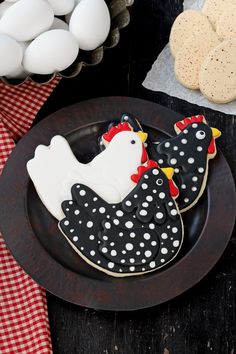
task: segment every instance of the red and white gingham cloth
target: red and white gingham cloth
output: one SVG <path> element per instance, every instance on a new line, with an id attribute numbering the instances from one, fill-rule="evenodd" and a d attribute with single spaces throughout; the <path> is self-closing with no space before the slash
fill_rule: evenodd
<path id="1" fill-rule="evenodd" d="M 2 236 L 0 233 L 0 354 L 18 354 L 22 353 L 27 354 L 31 354 L 52 353 L 51 340 L 45 291 L 36 284 L 20 267 L 16 262 L 6 247 Z M 28 81 L 19 86 L 8 86 L 0 81 L 0 175 L 8 157 L 15 145 L 15 142 L 20 138 L 29 130 L 36 115 L 51 93 L 60 81 L 60 77 L 55 77 L 50 83 L 41 85 Z"/>

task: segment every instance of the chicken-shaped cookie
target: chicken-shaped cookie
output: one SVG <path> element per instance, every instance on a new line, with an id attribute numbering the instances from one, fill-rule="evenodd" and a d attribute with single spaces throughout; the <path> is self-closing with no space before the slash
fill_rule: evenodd
<path id="1" fill-rule="evenodd" d="M 172 179 L 173 168 L 160 169 L 156 162 L 150 161 L 146 165 L 139 168 L 137 174 L 132 176 L 132 180 L 138 184 L 121 203 L 110 204 L 101 198 L 91 189 L 81 184 L 75 184 L 72 188 L 72 200 L 63 202 L 62 207 L 66 217 L 59 223 L 59 227 L 69 243 L 78 254 L 90 265 L 110 275 L 117 277 L 131 276 L 148 273 L 166 265 L 176 256 L 180 249 L 183 239 L 183 224 L 175 199 L 178 195 L 178 190 Z"/>
<path id="2" fill-rule="evenodd" d="M 217 151 L 215 141 L 221 134 L 218 129 L 209 127 L 203 115 L 199 115 L 190 117 L 176 123 L 174 127 L 177 134 L 177 136 L 166 140 L 157 145 L 157 160 L 160 166 L 170 166 L 174 168 L 175 172 L 175 180 L 180 191 L 180 195 L 178 199 L 178 203 L 180 211 L 183 212 L 195 205 L 203 193 L 207 182 L 209 160 L 215 157 Z"/>
<path id="3" fill-rule="evenodd" d="M 105 200 L 110 203 L 121 202 L 134 187 L 134 183 L 131 181 L 130 176 L 139 166 L 147 160 L 147 154 L 144 146 L 144 142 L 148 135 L 143 132 L 134 133 L 127 121 L 111 128 L 107 133 L 103 135 L 103 141 L 108 143 L 106 149 L 96 156 L 89 163 L 84 164 L 77 160 L 72 151 L 66 139 L 61 136 L 54 136 L 49 146 L 39 145 L 35 151 L 35 155 L 27 164 L 27 169 L 30 177 L 34 184 L 38 194 L 44 204 L 50 213 L 60 221 L 64 216 L 61 205 L 64 200 L 71 198 L 71 187 L 76 183 L 81 183 L 92 189 Z"/>

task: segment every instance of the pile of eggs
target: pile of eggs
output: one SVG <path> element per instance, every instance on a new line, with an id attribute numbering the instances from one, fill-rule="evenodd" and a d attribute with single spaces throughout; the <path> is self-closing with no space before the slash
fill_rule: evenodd
<path id="1" fill-rule="evenodd" d="M 109 34 L 110 26 L 110 16 L 108 8 L 104 0 L 6 0 L 0 4 L 0 76 L 4 76 L 10 78 L 24 78 L 32 73 L 44 75 L 62 71 L 69 67 L 73 63 L 77 57 L 80 49 L 88 51 L 94 50 L 103 43 Z"/>

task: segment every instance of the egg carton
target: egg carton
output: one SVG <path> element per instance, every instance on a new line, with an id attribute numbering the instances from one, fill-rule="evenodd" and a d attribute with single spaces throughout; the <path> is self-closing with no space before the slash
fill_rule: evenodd
<path id="1" fill-rule="evenodd" d="M 111 26 L 109 34 L 106 40 L 103 45 L 99 47 L 94 50 L 89 52 L 80 50 L 78 57 L 72 65 L 66 69 L 60 72 L 56 72 L 52 74 L 48 75 L 43 75 L 33 74 L 23 79 L 11 79 L 4 77 L 0 77 L 0 80 L 4 82 L 5 84 L 14 86 L 21 85 L 24 81 L 30 80 L 36 83 L 41 84 L 45 84 L 49 82 L 57 75 L 63 78 L 72 78 L 78 75 L 81 71 L 83 67 L 87 67 L 92 66 L 99 64 L 102 60 L 104 55 L 105 50 L 113 48 L 118 44 L 120 37 L 120 29 L 125 28 L 129 24 L 130 20 L 130 14 L 129 9 L 133 4 L 135 0 L 113 0 L 111 1 L 106 1 L 110 12 L 111 20 Z M 0 0 L 0 4 L 2 1 Z"/>

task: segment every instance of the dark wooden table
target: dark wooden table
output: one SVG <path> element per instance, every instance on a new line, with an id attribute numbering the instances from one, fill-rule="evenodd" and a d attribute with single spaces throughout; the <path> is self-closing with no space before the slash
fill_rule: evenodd
<path id="1" fill-rule="evenodd" d="M 112 353 L 123 354 L 143 354 L 147 353 L 174 354 L 236 354 L 236 234 L 235 230 L 230 242 L 222 258 L 210 273 L 196 286 L 184 294 L 166 304 L 150 309 L 130 313 L 98 312 L 73 305 L 48 294 L 48 304 L 54 354 L 108 354 Z M 231 167 L 234 177 L 236 177 L 236 117 L 226 115 L 206 109 L 199 110 L 198 107 L 160 93 L 155 93 L 145 90 L 141 85 L 147 73 L 158 54 L 167 42 L 171 25 L 178 13 L 182 11 L 182 0 L 135 0 L 135 4 L 132 9 L 132 18 L 130 26 L 122 31 L 120 44 L 114 49 L 106 52 L 103 62 L 96 67 L 85 69 L 77 78 L 69 80 L 63 80 L 43 108 L 37 118 L 36 122 L 62 107 L 93 97 L 116 95 L 123 95 L 143 98 L 159 103 L 185 115 L 202 113 L 206 115 L 209 121 L 220 129 L 223 135 L 219 142 L 221 148 Z"/>

